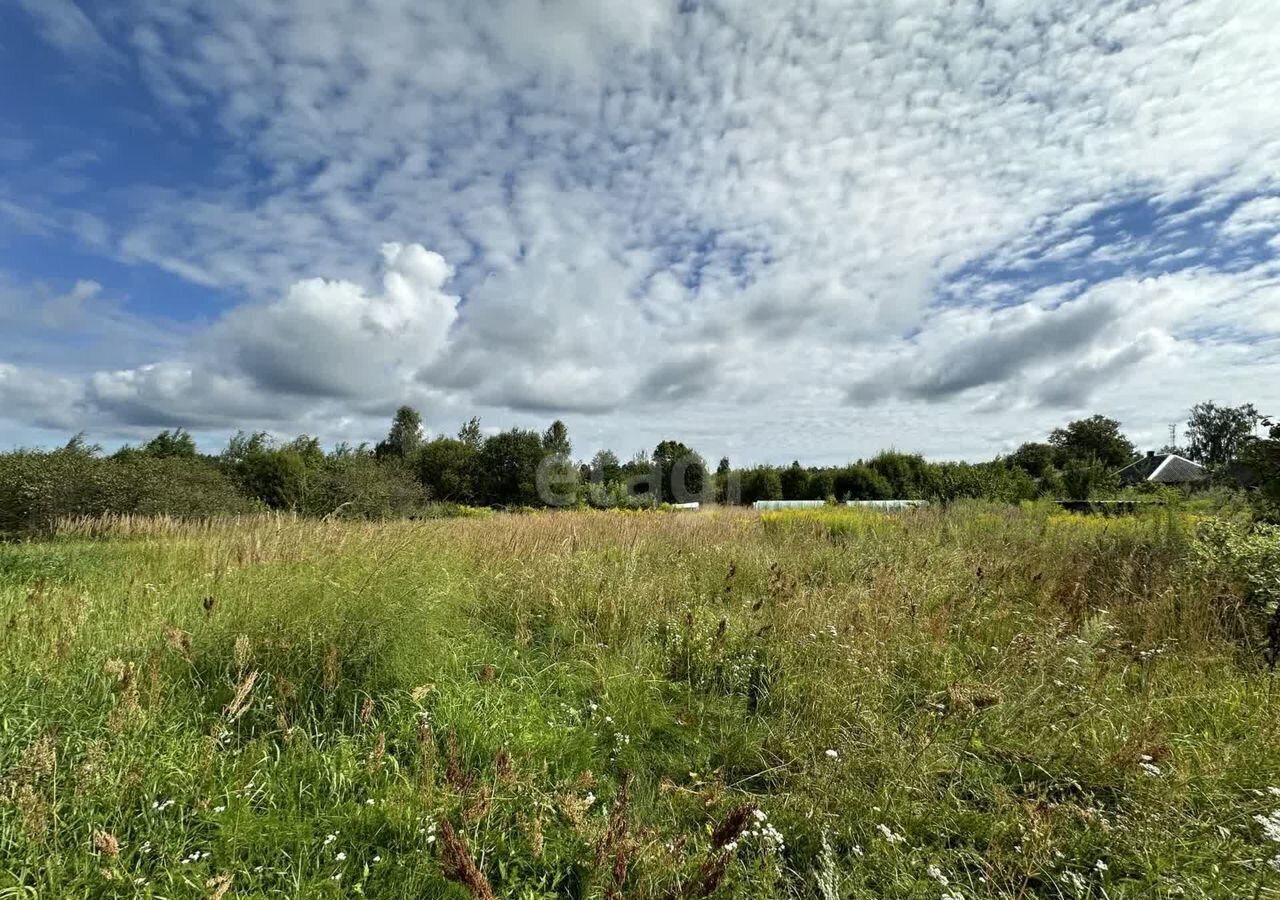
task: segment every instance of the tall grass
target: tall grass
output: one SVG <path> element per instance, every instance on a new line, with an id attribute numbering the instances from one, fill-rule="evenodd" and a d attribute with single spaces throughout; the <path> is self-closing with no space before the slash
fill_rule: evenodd
<path id="1" fill-rule="evenodd" d="M 1280 805 L 1280 721 L 1251 587 L 1203 546 L 1194 521 L 1177 513 L 1109 520 L 1066 517 L 1044 508 L 976 505 L 885 514 L 854 510 L 627 515 L 591 512 L 381 523 L 259 516 L 189 522 L 136 518 L 64 521 L 53 540 L 0 547 L 0 896 L 187 897 L 1012 897 L 1254 897 L 1280 894 L 1265 822 Z"/>

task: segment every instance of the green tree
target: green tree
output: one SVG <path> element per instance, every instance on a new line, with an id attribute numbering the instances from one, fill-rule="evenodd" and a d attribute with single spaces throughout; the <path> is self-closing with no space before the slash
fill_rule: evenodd
<path id="1" fill-rule="evenodd" d="M 280 447 L 283 451 L 296 453 L 308 469 L 319 468 L 324 462 L 325 456 L 318 437 L 302 434 Z"/>
<path id="2" fill-rule="evenodd" d="M 1236 407 L 1219 406 L 1210 401 L 1197 404 L 1191 410 L 1185 432 L 1187 456 L 1208 468 L 1216 470 L 1224 468 L 1236 460 L 1252 438 L 1261 418 L 1252 403 Z"/>
<path id="3" fill-rule="evenodd" d="M 485 441 L 479 454 L 480 488 L 481 499 L 487 504 L 508 506 L 521 505 L 529 506 L 538 505 L 537 480 L 538 468 L 545 453 L 541 436 L 536 431 L 512 429 L 489 437 Z"/>
<path id="4" fill-rule="evenodd" d="M 783 499 L 792 500 L 808 499 L 810 478 L 809 472 L 796 459 L 791 465 L 781 472 L 780 477 Z"/>
<path id="5" fill-rule="evenodd" d="M 864 464 L 854 464 L 838 470 L 834 473 L 833 482 L 834 493 L 838 500 L 867 500 L 900 499 L 893 496 L 894 488 L 881 473 Z"/>
<path id="6" fill-rule="evenodd" d="M 729 457 L 721 457 L 717 466 L 715 474 L 715 499 L 717 503 L 725 504 L 737 502 L 740 498 L 735 496 L 730 496 L 732 489 L 732 472 Z"/>
<path id="7" fill-rule="evenodd" d="M 1119 421 L 1100 415 L 1095 415 L 1086 419 L 1073 421 L 1063 428 L 1056 429 L 1051 433 L 1048 442 L 1055 450 L 1055 462 L 1060 469 L 1066 469 L 1072 462 L 1084 464 L 1095 463 L 1112 472 L 1119 470 L 1132 461 L 1136 454 L 1134 446 L 1121 431 Z"/>
<path id="8" fill-rule="evenodd" d="M 143 446 L 141 452 L 150 457 L 163 459 L 172 458 L 180 458 L 191 459 L 197 457 L 197 449 L 195 441 L 189 432 L 184 429 L 163 430 Z"/>
<path id="9" fill-rule="evenodd" d="M 781 479 L 778 470 L 771 466 L 758 466 L 743 473 L 741 481 L 741 500 L 745 505 L 750 505 L 759 500 L 776 500 L 783 499 L 783 492 Z"/>
<path id="10" fill-rule="evenodd" d="M 1095 460 L 1081 459 L 1077 458 L 1069 461 L 1062 473 L 1062 481 L 1067 499 L 1078 501 L 1092 500 L 1114 491 L 1117 486 L 1114 476 L 1114 469 Z"/>
<path id="11" fill-rule="evenodd" d="M 417 453 L 424 441 L 422 421 L 418 412 L 406 405 L 400 407 L 395 414 L 386 439 L 378 443 L 375 449 L 375 454 L 379 459 L 409 461 Z"/>
<path id="12" fill-rule="evenodd" d="M 418 478 L 427 488 L 432 499 L 462 503 L 473 503 L 476 499 L 477 462 L 481 452 L 464 440 L 441 437 L 426 444 L 418 457 Z"/>
<path id="13" fill-rule="evenodd" d="M 571 456 L 572 448 L 566 425 L 561 420 L 557 419 L 547 428 L 542 437 L 542 446 L 547 453 L 567 459 Z"/>
<path id="14" fill-rule="evenodd" d="M 303 459 L 296 452 L 273 449 L 252 452 L 236 466 L 237 478 L 247 493 L 273 509 L 284 510 L 297 508 L 305 502 L 306 494 L 307 471 Z"/>
<path id="15" fill-rule="evenodd" d="M 1054 468 L 1055 448 L 1048 443 L 1036 442 L 1028 442 L 1023 444 L 1013 453 L 1006 458 L 1009 465 L 1020 469 L 1034 478 L 1043 478 Z"/>
<path id="16" fill-rule="evenodd" d="M 706 466 L 701 456 L 680 441 L 664 440 L 657 445 L 652 456 L 653 463 L 659 474 L 659 491 L 662 502 L 687 502 L 701 497 L 706 483 Z"/>
<path id="17" fill-rule="evenodd" d="M 481 428 L 480 418 L 472 416 L 459 430 L 457 436 L 460 441 L 472 449 L 478 452 L 483 445 L 484 439 Z"/>
<path id="18" fill-rule="evenodd" d="M 601 449 L 593 457 L 589 467 L 589 471 L 591 480 L 602 484 L 611 484 L 618 483 L 622 478 L 622 467 L 617 455 L 610 449 Z"/>

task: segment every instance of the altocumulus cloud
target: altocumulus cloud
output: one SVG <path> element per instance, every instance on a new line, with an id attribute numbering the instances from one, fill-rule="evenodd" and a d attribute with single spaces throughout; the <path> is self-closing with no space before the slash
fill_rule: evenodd
<path id="1" fill-rule="evenodd" d="M 583 450 L 605 442 L 624 450 L 673 435 L 735 458 L 836 460 L 892 443 L 937 454 L 986 455 L 1093 408 L 1121 416 L 1140 439 L 1152 439 L 1198 398 L 1279 406 L 1280 205 L 1280 8 L 1267 0 L 1158 0 L 1144 4 L 821 0 L 799 6 L 732 0 L 480 0 L 465 4 L 392 0 L 125 4 L 109 12 L 61 0 L 26 4 L 28 27 L 78 66 L 103 65 L 130 93 L 129 113 L 179 148 L 213 155 L 206 172 L 178 168 L 158 151 L 141 167 L 120 161 L 147 148 L 125 131 L 94 132 L 91 156 L 23 119 L 10 129 L 17 175 L 0 180 L 0 223 L 51 248 L 66 244 L 118 267 L 65 272 L 57 297 L 92 279 L 115 305 L 117 329 L 151 330 L 85 370 L 60 358 L 47 326 L 39 354 L 0 339 L 0 415 L 14 423 L 133 430 L 171 423 L 218 431 L 240 423 L 371 438 L 396 402 L 416 402 L 442 428 L 471 413 L 519 425 L 566 413 Z M 163 316 L 115 276 L 120 263 L 217 296 L 207 321 Z M 11 267 L 8 284 L 53 280 L 52 273 Z M 40 85 L 58 91 L 53 57 Z"/>

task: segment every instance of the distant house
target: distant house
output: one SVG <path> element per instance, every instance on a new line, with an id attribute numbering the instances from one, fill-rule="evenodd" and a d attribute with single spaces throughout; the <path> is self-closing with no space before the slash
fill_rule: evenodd
<path id="1" fill-rule="evenodd" d="M 1190 460 L 1175 454 L 1159 454 L 1149 451 L 1146 456 L 1120 470 L 1116 475 L 1123 484 L 1135 484 L 1145 482 L 1175 486 L 1196 484 L 1208 481 L 1209 473 L 1206 468 Z"/>

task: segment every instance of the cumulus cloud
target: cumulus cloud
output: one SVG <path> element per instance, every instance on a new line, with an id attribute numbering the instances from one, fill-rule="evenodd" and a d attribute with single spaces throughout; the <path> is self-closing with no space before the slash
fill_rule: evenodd
<path id="1" fill-rule="evenodd" d="M 415 244 L 387 243 L 381 249 L 386 269 L 381 292 L 370 295 L 360 285 L 347 281 L 314 278 L 294 283 L 280 300 L 235 309 L 218 328 L 213 338 L 218 352 L 231 358 L 238 369 L 266 391 L 322 397 L 375 395 L 394 390 L 410 371 L 437 356 L 457 315 L 458 297 L 443 292 L 454 271 L 441 256 Z"/>
<path id="2" fill-rule="evenodd" d="M 124 423 L 180 413 L 211 424 L 250 414 L 269 422 L 281 396 L 319 417 L 341 404 L 374 412 L 401 398 L 511 418 L 570 412 L 603 443 L 649 442 L 654 412 L 637 418 L 637 404 L 660 405 L 668 425 L 731 443 L 734 431 L 751 431 L 747 453 L 827 458 L 903 441 L 935 452 L 980 453 L 1089 401 L 1152 429 L 1168 412 L 1133 402 L 1144 369 L 1170 356 L 1215 370 L 1187 378 L 1182 405 L 1198 399 L 1198 386 L 1253 385 L 1257 402 L 1280 402 L 1263 378 L 1277 326 L 1276 274 L 1263 254 L 1280 170 L 1280 108 L 1265 89 L 1280 68 L 1270 1 L 1051 4 L 818 2 L 802 8 L 737 0 L 481 0 L 467 4 L 329 1 L 273 4 L 179 0 L 120 12 L 109 34 L 136 58 L 136 71 L 165 122 L 243 153 L 207 181 L 141 178 L 95 193 L 0 198 L 11 218 L 138 266 L 154 266 L 243 302 L 179 351 L 105 369 L 85 387 L 85 402 Z M 412 242 L 378 261 L 370 250 L 383 242 Z M 985 412 L 983 435 L 971 428 L 975 408 Z M 929 428 L 910 410 L 927 402 Z"/>

